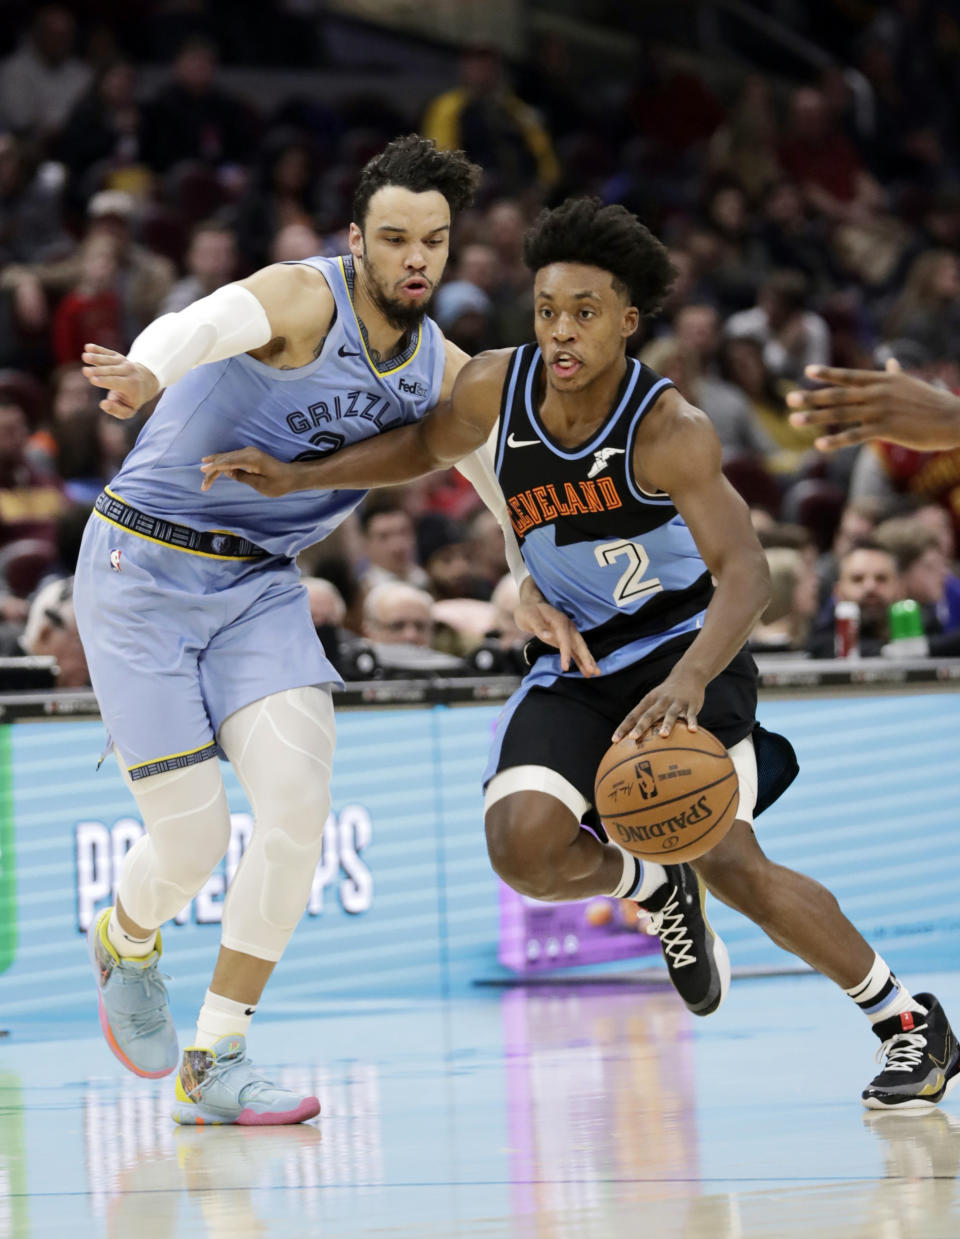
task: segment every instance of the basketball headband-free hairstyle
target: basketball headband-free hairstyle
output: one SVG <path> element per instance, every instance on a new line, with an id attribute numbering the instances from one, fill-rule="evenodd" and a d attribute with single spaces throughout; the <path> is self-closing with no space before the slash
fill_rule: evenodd
<path id="1" fill-rule="evenodd" d="M 544 267 L 560 262 L 578 263 L 597 267 L 610 273 L 617 289 L 645 318 L 658 312 L 676 274 L 664 246 L 635 215 L 619 204 L 606 205 L 596 197 L 569 198 L 559 206 L 541 213 L 524 238 L 524 262 L 534 274 Z"/>
<path id="2" fill-rule="evenodd" d="M 482 169 L 469 161 L 464 152 L 441 150 L 432 139 L 426 139 L 416 134 L 409 134 L 391 141 L 380 154 L 371 159 L 363 168 L 355 190 L 352 208 L 352 220 L 363 230 L 371 198 L 380 189 L 386 186 L 398 186 L 414 192 L 439 191 L 447 201 L 452 217 L 471 203 L 482 176 Z"/>

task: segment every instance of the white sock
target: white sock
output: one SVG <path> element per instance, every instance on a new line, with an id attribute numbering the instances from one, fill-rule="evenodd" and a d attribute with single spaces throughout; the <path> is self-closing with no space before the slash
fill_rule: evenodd
<path id="1" fill-rule="evenodd" d="M 208 989 L 202 1006 L 199 1013 L 195 1037 L 192 1048 L 212 1049 L 216 1042 L 227 1036 L 246 1036 L 252 1017 L 256 1010 L 256 1004 L 249 1004 L 238 1002 L 217 994 Z"/>
<path id="2" fill-rule="evenodd" d="M 871 968 L 862 982 L 845 991 L 861 1009 L 873 1025 L 881 1021 L 908 1011 L 926 1014 L 926 1009 L 916 1002 L 903 984 L 894 976 L 883 958 L 876 953 Z"/>
<path id="3" fill-rule="evenodd" d="M 623 850 L 623 873 L 617 887 L 610 893 L 613 898 L 629 898 L 641 903 L 666 881 L 666 873 L 664 867 L 655 862 L 644 861 Z"/>
<path id="4" fill-rule="evenodd" d="M 154 950 L 158 931 L 154 931 L 145 938 L 141 939 L 133 937 L 125 932 L 119 922 L 115 905 L 111 910 L 107 928 L 106 935 L 109 941 L 121 958 L 144 958 Z"/>

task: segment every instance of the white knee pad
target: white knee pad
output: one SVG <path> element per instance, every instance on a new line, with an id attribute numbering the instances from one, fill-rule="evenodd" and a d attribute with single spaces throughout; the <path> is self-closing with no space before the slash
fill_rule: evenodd
<path id="1" fill-rule="evenodd" d="M 225 720 L 218 737 L 248 796 L 255 820 L 252 839 L 234 877 L 224 903 L 222 943 L 228 948 L 268 960 L 278 960 L 306 905 L 321 852 L 323 828 L 330 810 L 330 775 L 336 734 L 330 689 L 311 687 L 288 690 L 246 706 Z"/>
<path id="2" fill-rule="evenodd" d="M 230 815 L 218 761 L 209 760 L 183 770 L 169 771 L 133 782 L 120 762 L 121 771 L 135 798 L 147 832 L 126 854 L 117 893 L 124 909 L 137 924 L 146 929 L 155 929 L 177 914 L 201 888 L 226 851 L 230 837 Z"/>

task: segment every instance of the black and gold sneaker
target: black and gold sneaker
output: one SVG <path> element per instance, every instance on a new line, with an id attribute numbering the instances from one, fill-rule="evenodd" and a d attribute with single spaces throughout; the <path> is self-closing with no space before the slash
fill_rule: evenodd
<path id="1" fill-rule="evenodd" d="M 882 1044 L 877 1053 L 877 1060 L 885 1059 L 884 1067 L 861 1094 L 866 1108 L 916 1112 L 930 1109 L 939 1103 L 955 1084 L 960 1074 L 960 1047 L 938 1000 L 931 994 L 914 994 L 915 1001 L 926 1010 L 926 1014 L 910 1011 L 894 1015 L 872 1026 Z"/>
<path id="2" fill-rule="evenodd" d="M 707 920 L 704 907 L 706 892 L 693 869 L 687 864 L 665 866 L 667 879 L 641 906 L 651 915 L 651 931 L 659 937 L 670 980 L 690 1011 L 703 1017 L 716 1011 L 723 1001 L 729 988 L 731 974 L 729 956 L 724 942 L 712 929 Z"/>

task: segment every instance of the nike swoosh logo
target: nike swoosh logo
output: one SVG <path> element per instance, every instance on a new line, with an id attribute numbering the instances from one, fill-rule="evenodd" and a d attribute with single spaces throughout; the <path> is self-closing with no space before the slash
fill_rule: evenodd
<path id="1" fill-rule="evenodd" d="M 358 357 L 361 355 L 359 351 L 352 351 L 346 350 L 342 344 L 338 349 L 338 354 L 341 358 L 352 357 Z"/>
<path id="2" fill-rule="evenodd" d="M 508 436 L 507 445 L 512 448 L 516 448 L 528 446 L 537 445 L 540 441 L 539 439 L 522 441 L 515 438 L 514 434 L 511 432 Z"/>

